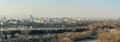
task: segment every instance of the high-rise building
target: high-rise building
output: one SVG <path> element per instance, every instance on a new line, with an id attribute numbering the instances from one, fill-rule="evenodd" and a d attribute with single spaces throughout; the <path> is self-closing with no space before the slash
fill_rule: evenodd
<path id="1" fill-rule="evenodd" d="M 34 18 L 31 14 L 30 17 L 30 22 L 33 22 Z"/>
<path id="2" fill-rule="evenodd" d="M 31 20 L 33 17 L 31 14 L 30 16 Z"/>

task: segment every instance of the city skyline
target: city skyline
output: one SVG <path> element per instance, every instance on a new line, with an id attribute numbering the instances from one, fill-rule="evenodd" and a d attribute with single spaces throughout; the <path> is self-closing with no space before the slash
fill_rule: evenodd
<path id="1" fill-rule="evenodd" d="M 117 18 L 119 17 L 120 11 L 119 13 L 120 9 L 120 3 L 119 3 L 120 1 L 118 0 L 73 0 L 75 1 L 71 0 L 33 0 L 35 1 L 31 0 L 0 0 L 0 7 L 1 5 L 0 10 L 0 17 L 4 16 L 9 17 L 21 17 L 28 18 L 29 15 L 32 15 L 36 17 L 96 17 L 94 18 L 102 17 Z"/>

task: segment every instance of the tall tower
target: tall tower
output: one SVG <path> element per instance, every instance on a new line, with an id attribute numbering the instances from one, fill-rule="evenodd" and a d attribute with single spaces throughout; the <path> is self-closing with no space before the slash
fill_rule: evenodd
<path id="1" fill-rule="evenodd" d="M 31 14 L 30 16 L 31 20 L 33 17 Z"/>
<path id="2" fill-rule="evenodd" d="M 33 22 L 34 19 L 32 15 L 30 15 L 30 22 Z"/>

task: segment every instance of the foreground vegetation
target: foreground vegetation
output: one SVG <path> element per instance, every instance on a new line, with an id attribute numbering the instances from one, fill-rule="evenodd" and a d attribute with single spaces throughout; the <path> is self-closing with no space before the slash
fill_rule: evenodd
<path id="1" fill-rule="evenodd" d="M 105 31 L 101 30 L 103 31 L 99 33 L 97 39 L 98 42 L 120 42 L 120 31 L 118 30 L 112 29 L 107 31 L 103 30 Z"/>
<path id="2" fill-rule="evenodd" d="M 24 38 L 22 35 L 22 37 L 14 38 L 7 39 L 7 41 L 2 40 L 4 41 L 1 42 L 75 42 L 75 40 L 80 40 L 88 38 L 90 35 L 91 37 L 91 32 L 90 31 L 87 31 L 83 32 L 67 32 L 66 34 L 60 33 L 62 34 L 57 34 L 45 35 L 41 37 L 31 38 L 26 37 L 29 35 L 25 36 L 24 34 Z"/>
<path id="3" fill-rule="evenodd" d="M 1 40 L 1 42 L 73 42 L 82 40 L 89 39 L 87 38 L 91 39 L 90 37 L 92 36 L 96 36 L 98 37 L 93 37 L 92 40 L 94 38 L 98 41 L 96 42 L 120 42 L 120 32 L 119 34 L 120 30 L 119 32 L 120 24 L 119 25 L 120 22 L 114 21 L 101 21 L 99 22 L 95 22 L 91 23 L 85 27 L 88 27 L 86 28 L 79 28 L 65 29 L 67 28 L 63 29 L 53 29 L 39 30 L 27 30 L 13 31 L 3 31 L 3 34 L 8 34 L 12 35 L 11 38 L 9 38 L 5 40 Z M 38 35 L 34 37 L 33 37 L 30 35 Z M 17 36 L 16 34 L 17 32 Z"/>

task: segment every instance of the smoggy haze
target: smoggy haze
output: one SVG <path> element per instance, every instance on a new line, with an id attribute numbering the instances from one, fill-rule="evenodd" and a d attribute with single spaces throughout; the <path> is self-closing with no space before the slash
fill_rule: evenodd
<path id="1" fill-rule="evenodd" d="M 109 17 L 114 18 L 119 17 L 120 13 L 120 0 L 0 0 L 0 16 L 4 16 L 15 17 L 21 17 L 21 16 L 25 17 L 30 15 L 31 14 L 34 16 L 39 17 L 37 16 L 46 17 L 66 17 L 64 16 L 71 17 Z"/>

